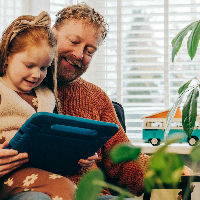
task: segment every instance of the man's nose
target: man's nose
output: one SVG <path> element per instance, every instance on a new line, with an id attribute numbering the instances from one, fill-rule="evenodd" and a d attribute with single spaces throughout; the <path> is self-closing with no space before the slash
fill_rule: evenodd
<path id="1" fill-rule="evenodd" d="M 84 55 L 84 47 L 79 46 L 79 47 L 76 48 L 73 53 L 75 57 L 79 60 L 82 60 Z"/>

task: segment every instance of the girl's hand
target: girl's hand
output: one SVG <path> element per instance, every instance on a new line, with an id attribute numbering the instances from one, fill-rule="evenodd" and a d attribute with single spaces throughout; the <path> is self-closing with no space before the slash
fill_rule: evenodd
<path id="1" fill-rule="evenodd" d="M 26 153 L 18 153 L 18 151 L 11 149 L 4 149 L 8 143 L 9 142 L 4 142 L 4 143 L 0 145 L 0 177 L 1 177 L 10 172 L 19 167 L 23 164 L 28 162 L 28 154 Z"/>
<path id="2" fill-rule="evenodd" d="M 95 163 L 98 158 L 98 154 L 96 152 L 95 155 L 94 155 L 90 157 L 87 158 L 89 159 L 80 159 L 78 163 L 79 164 L 83 167 L 85 168 L 89 168 L 90 167 Z"/>

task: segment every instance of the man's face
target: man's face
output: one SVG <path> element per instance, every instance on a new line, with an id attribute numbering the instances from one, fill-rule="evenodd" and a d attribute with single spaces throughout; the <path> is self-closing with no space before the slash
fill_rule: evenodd
<path id="1" fill-rule="evenodd" d="M 101 36 L 98 30 L 91 24 L 85 23 L 80 20 L 70 20 L 65 22 L 57 30 L 54 26 L 53 30 L 56 35 L 58 48 L 58 75 L 59 75 L 58 79 L 65 82 L 70 82 L 76 79 L 82 75 L 86 71 L 91 60 L 101 41 Z"/>

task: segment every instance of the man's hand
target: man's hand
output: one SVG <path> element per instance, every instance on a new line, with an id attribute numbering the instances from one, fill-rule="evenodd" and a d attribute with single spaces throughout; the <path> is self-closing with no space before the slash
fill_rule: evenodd
<path id="1" fill-rule="evenodd" d="M 98 154 L 96 152 L 95 155 L 94 155 L 90 157 L 87 158 L 89 159 L 80 159 L 78 163 L 79 164 L 83 167 L 85 168 L 89 168 L 90 167 L 95 163 L 98 158 Z"/>
<path id="2" fill-rule="evenodd" d="M 28 162 L 28 154 L 26 153 L 18 153 L 18 151 L 11 149 L 4 149 L 8 143 L 9 142 L 4 142 L 4 143 L 0 145 L 0 177 L 1 177 L 10 172 L 19 167 L 23 164 Z"/>

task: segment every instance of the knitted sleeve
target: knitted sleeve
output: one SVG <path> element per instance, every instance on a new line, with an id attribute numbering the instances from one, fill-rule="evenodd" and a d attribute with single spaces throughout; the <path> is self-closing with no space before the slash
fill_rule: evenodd
<path id="1" fill-rule="evenodd" d="M 119 131 L 107 142 L 101 150 L 102 157 L 102 161 L 100 164 L 100 166 L 103 170 L 106 175 L 108 181 L 112 183 L 127 189 L 134 194 L 138 196 L 142 194 L 143 192 L 143 183 L 145 172 L 147 168 L 149 156 L 142 154 L 141 153 L 137 161 L 128 162 L 119 164 L 115 164 L 110 160 L 109 155 L 110 150 L 116 145 L 122 143 L 130 143 L 130 142 L 120 123 L 118 119 L 111 101 L 109 99 L 105 94 L 104 103 L 105 106 L 101 114 L 101 121 L 104 121 L 116 123 L 119 127 Z"/>

